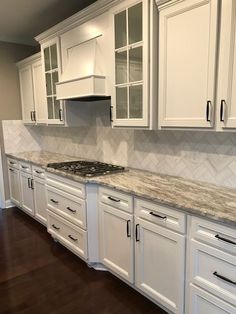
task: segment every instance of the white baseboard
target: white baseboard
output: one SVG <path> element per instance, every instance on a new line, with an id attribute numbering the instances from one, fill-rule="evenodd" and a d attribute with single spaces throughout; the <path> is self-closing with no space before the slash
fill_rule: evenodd
<path id="1" fill-rule="evenodd" d="M 8 200 L 6 200 L 5 203 L 5 208 L 8 208 L 15 207 L 15 203 L 14 205 L 10 199 Z"/>

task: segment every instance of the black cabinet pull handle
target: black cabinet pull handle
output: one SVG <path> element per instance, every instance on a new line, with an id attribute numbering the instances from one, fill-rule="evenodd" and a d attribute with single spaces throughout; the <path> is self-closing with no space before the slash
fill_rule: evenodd
<path id="1" fill-rule="evenodd" d="M 76 242 L 77 241 L 79 240 L 70 235 L 67 236 L 72 240 Z"/>
<path id="2" fill-rule="evenodd" d="M 224 122 L 224 111 L 226 103 L 226 101 L 225 100 L 221 100 L 220 113 L 220 121 L 223 122 Z"/>
<path id="3" fill-rule="evenodd" d="M 34 181 L 35 180 L 31 179 L 31 189 L 34 190 Z"/>
<path id="4" fill-rule="evenodd" d="M 131 220 L 127 220 L 127 237 L 131 237 L 131 233 L 130 226 Z"/>
<path id="5" fill-rule="evenodd" d="M 33 120 L 33 111 L 30 112 L 31 120 L 32 122 Z"/>
<path id="6" fill-rule="evenodd" d="M 135 233 L 136 242 L 139 242 L 140 241 L 139 234 L 139 224 L 136 224 Z"/>
<path id="7" fill-rule="evenodd" d="M 108 196 L 108 199 L 113 201 L 116 202 L 120 202 L 120 199 L 117 199 L 110 196 Z"/>
<path id="8" fill-rule="evenodd" d="M 52 224 L 52 227 L 57 230 L 60 230 L 60 227 L 55 226 L 57 225 Z"/>
<path id="9" fill-rule="evenodd" d="M 113 122 L 113 106 L 110 106 L 110 121 Z"/>
<path id="10" fill-rule="evenodd" d="M 76 213 L 76 210 L 74 210 L 69 207 L 66 208 L 71 212 Z"/>
<path id="11" fill-rule="evenodd" d="M 12 172 L 13 172 L 15 171 L 11 168 L 8 169 Z"/>
<path id="12" fill-rule="evenodd" d="M 234 281 L 228 278 L 217 273 L 217 271 L 216 271 L 212 274 L 215 276 L 218 278 L 219 278 L 225 281 L 234 285 L 236 285 L 236 281 Z"/>
<path id="13" fill-rule="evenodd" d="M 36 123 L 36 111 L 33 111 L 34 122 L 35 121 Z"/>
<path id="14" fill-rule="evenodd" d="M 59 109 L 59 120 L 62 121 L 63 121 L 62 114 L 62 109 Z"/>
<path id="15" fill-rule="evenodd" d="M 206 113 L 206 120 L 207 122 L 211 122 L 211 116 L 210 112 L 211 106 L 211 101 L 208 100 L 207 102 Z"/>
<path id="16" fill-rule="evenodd" d="M 214 236 L 216 237 L 214 238 L 218 238 L 217 239 L 225 242 L 231 244 L 236 245 L 236 242 L 233 241 L 226 238 L 222 237 L 218 234 Z"/>
<path id="17" fill-rule="evenodd" d="M 60 203 L 59 202 L 53 199 L 49 199 L 52 200 L 50 201 L 56 204 Z"/>
<path id="18" fill-rule="evenodd" d="M 24 165 L 20 166 L 23 168 L 21 169 L 28 169 L 28 166 L 23 166 Z"/>
<path id="19" fill-rule="evenodd" d="M 10 161 L 10 164 L 15 165 L 17 163 Z"/>
<path id="20" fill-rule="evenodd" d="M 38 174 L 42 174 L 44 172 L 36 170 L 34 171 Z"/>
<path id="21" fill-rule="evenodd" d="M 167 216 L 162 216 L 154 212 L 149 212 L 149 214 L 158 218 L 163 219 L 167 219 Z"/>
<path id="22" fill-rule="evenodd" d="M 28 178 L 28 188 L 31 188 L 31 180 L 32 179 Z"/>

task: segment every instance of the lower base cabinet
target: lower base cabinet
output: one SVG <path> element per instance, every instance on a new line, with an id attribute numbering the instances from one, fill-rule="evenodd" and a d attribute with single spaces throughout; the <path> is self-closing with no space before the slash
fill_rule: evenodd
<path id="1" fill-rule="evenodd" d="M 85 231 L 50 211 L 48 211 L 48 221 L 47 225 L 48 231 L 52 236 L 77 255 L 78 255 L 86 260 L 88 256 L 87 253 L 87 231 Z"/>
<path id="2" fill-rule="evenodd" d="M 47 205 L 46 196 L 45 179 L 34 177 L 33 185 L 34 197 L 34 202 L 35 216 L 37 220 L 46 225 L 47 221 L 47 215 L 46 211 Z"/>
<path id="3" fill-rule="evenodd" d="M 34 216 L 34 199 L 32 181 L 33 183 L 32 175 L 26 172 L 20 171 L 20 176 L 21 194 L 21 206 L 24 211 L 29 214 L 33 216 Z"/>
<path id="4" fill-rule="evenodd" d="M 184 287 L 185 265 L 185 236 L 176 233 L 172 231 L 142 219 L 137 218 L 135 222 L 137 231 L 136 233 L 135 252 L 135 285 L 146 294 L 169 310 L 174 313 L 183 313 L 184 301 Z"/>
<path id="5" fill-rule="evenodd" d="M 11 201 L 17 206 L 20 206 L 21 199 L 20 195 L 21 193 L 20 186 L 19 169 L 15 168 L 10 165 L 8 169 L 9 182 L 10 192 Z"/>
<path id="6" fill-rule="evenodd" d="M 186 314 L 236 314 L 236 308 L 232 306 L 220 299 L 212 295 L 204 290 L 197 287 L 191 284 L 190 285 L 189 308 L 186 312 Z"/>
<path id="7" fill-rule="evenodd" d="M 101 262 L 110 269 L 128 282 L 133 283 L 134 281 L 134 253 L 132 228 L 133 224 L 133 215 L 130 214 L 113 207 L 102 204 L 100 204 L 100 254 Z"/>

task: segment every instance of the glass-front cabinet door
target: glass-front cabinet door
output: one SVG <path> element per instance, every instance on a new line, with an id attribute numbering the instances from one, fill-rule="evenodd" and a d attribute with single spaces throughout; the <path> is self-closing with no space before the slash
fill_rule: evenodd
<path id="1" fill-rule="evenodd" d="M 60 70 L 59 55 L 58 46 L 59 44 L 57 39 L 56 39 L 42 45 L 43 57 L 44 71 L 45 75 L 46 91 L 47 102 L 48 124 L 64 124 L 63 113 L 63 102 L 56 99 L 56 84 L 59 80 Z"/>
<path id="2" fill-rule="evenodd" d="M 126 1 L 127 6 L 119 9 L 113 14 L 114 28 L 114 79 L 114 88 L 112 100 L 113 112 L 113 126 L 123 126 L 144 127 L 148 127 L 148 120 L 149 102 L 148 98 L 149 74 L 148 68 L 149 64 L 148 33 L 148 23 L 149 1 Z"/>

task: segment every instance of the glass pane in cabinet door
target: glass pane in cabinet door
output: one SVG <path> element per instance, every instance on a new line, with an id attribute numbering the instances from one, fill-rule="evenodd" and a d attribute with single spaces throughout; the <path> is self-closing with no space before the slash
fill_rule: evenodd
<path id="1" fill-rule="evenodd" d="M 129 50 L 129 81 L 131 82 L 140 81 L 143 79 L 143 75 L 142 70 L 143 66 L 142 59 L 143 61 L 142 52 L 142 47 L 138 47 Z"/>
<path id="2" fill-rule="evenodd" d="M 119 119 L 127 119 L 128 117 L 128 102 L 127 91 L 127 87 L 117 87 L 116 90 L 116 118 Z"/>
<path id="3" fill-rule="evenodd" d="M 56 85 L 55 85 L 58 81 L 58 73 L 59 72 L 55 71 L 53 73 L 52 71 L 52 76 L 53 88 L 52 88 L 54 96 L 56 93 Z"/>
<path id="4" fill-rule="evenodd" d="M 54 115 L 53 110 L 53 101 L 52 97 L 47 97 L 47 103 L 48 115 L 48 119 L 53 119 Z"/>
<path id="5" fill-rule="evenodd" d="M 120 13 L 115 15 L 115 47 L 116 49 L 127 45 L 127 41 L 126 24 L 126 11 L 124 11 Z"/>
<path id="6" fill-rule="evenodd" d="M 129 40 L 129 44 L 132 44 L 137 42 L 142 41 L 142 3 L 140 3 L 128 9 L 128 19 L 129 35 L 128 33 Z"/>
<path id="7" fill-rule="evenodd" d="M 59 113 L 60 109 L 60 101 L 55 99 L 57 98 L 55 96 L 54 98 L 54 105 L 55 119 L 60 119 Z"/>
<path id="8" fill-rule="evenodd" d="M 127 51 L 122 51 L 124 52 L 116 52 L 115 55 L 116 74 L 116 84 L 120 84 L 128 82 L 127 81 Z"/>
<path id="9" fill-rule="evenodd" d="M 143 116 L 143 108 L 142 103 L 143 105 L 142 85 L 139 85 L 135 86 L 130 86 L 129 89 L 129 116 L 130 118 L 134 118 L 141 119 Z"/>
<path id="10" fill-rule="evenodd" d="M 49 48 L 50 47 L 44 49 L 44 57 L 45 67 L 45 71 L 49 71 L 51 69 L 50 66 L 50 59 Z"/>
<path id="11" fill-rule="evenodd" d="M 46 73 L 46 89 L 47 95 L 52 95 L 52 86 L 51 79 L 51 75 L 50 73 Z"/>
<path id="12" fill-rule="evenodd" d="M 51 65 L 52 69 L 54 69 L 58 68 L 57 52 L 57 47 L 55 43 L 54 46 L 53 44 L 50 48 L 51 56 Z"/>

